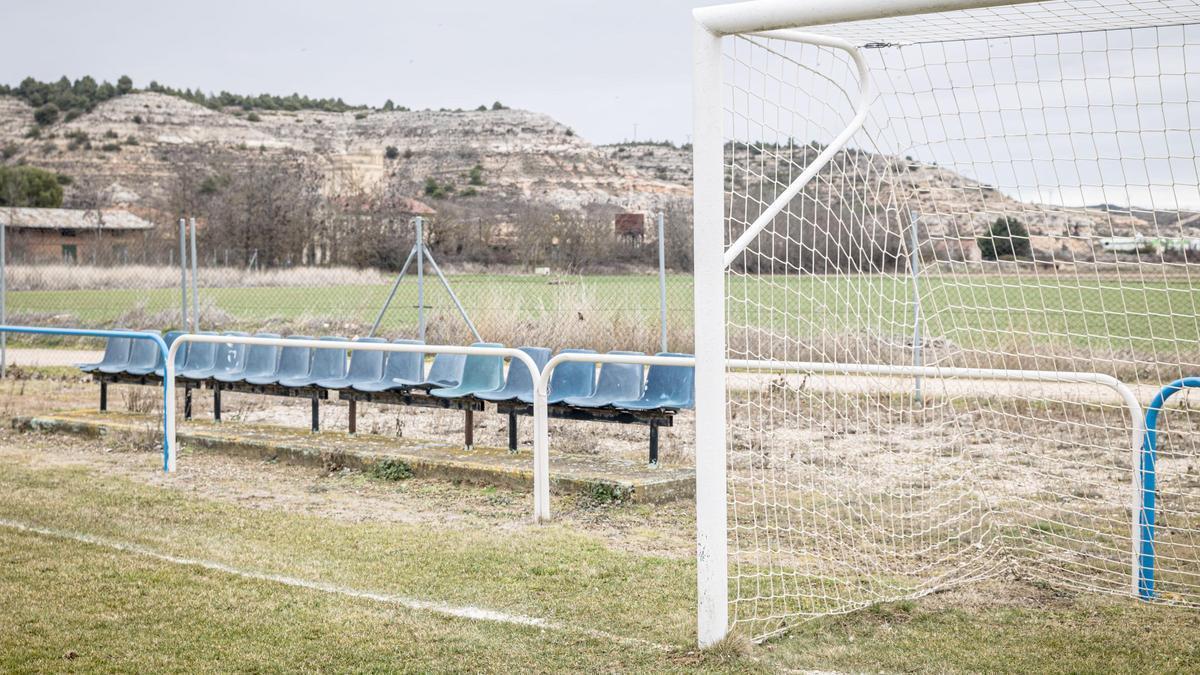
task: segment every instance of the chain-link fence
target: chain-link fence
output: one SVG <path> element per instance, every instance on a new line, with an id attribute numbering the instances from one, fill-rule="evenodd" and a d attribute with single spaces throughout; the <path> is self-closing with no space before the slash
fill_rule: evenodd
<path id="1" fill-rule="evenodd" d="M 428 343 L 463 344 L 477 340 L 457 309 L 450 288 L 484 341 L 515 345 L 660 352 L 661 316 L 665 313 L 669 350 L 690 352 L 692 341 L 692 275 L 667 269 L 663 312 L 655 240 L 634 243 L 647 253 L 621 263 L 617 272 L 569 274 L 554 267 L 483 267 L 444 262 L 432 245 L 420 277 L 414 260 L 397 283 L 399 269 L 327 265 L 265 264 L 266 256 L 223 247 L 202 237 L 196 251 L 196 300 L 200 330 L 266 332 L 293 335 L 364 337 L 379 320 L 375 334 L 389 338 L 418 337 L 418 295 L 422 296 Z M 184 312 L 194 313 L 191 296 L 184 307 L 177 233 L 170 227 L 172 235 L 151 240 L 141 235 L 76 246 L 59 255 L 30 255 L 26 246 L 18 255 L 10 245 L 6 274 L 9 322 L 39 325 L 168 329 L 185 327 Z M 107 253 L 93 261 L 95 249 Z M 444 274 L 445 283 L 438 276 L 435 263 Z"/>

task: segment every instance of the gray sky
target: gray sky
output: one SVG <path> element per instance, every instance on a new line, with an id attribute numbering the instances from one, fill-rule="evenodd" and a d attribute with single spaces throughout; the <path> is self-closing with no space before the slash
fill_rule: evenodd
<path id="1" fill-rule="evenodd" d="M 7 28 L 0 44 L 0 81 L 15 85 L 28 74 L 43 80 L 86 75 L 111 81 L 127 73 L 140 88 L 153 79 L 169 86 L 246 94 L 296 92 L 316 97 L 342 97 L 346 102 L 379 105 L 389 98 L 411 108 L 472 107 L 499 99 L 507 105 L 543 112 L 575 128 L 586 139 L 600 143 L 632 138 L 637 123 L 637 137 L 685 141 L 690 130 L 690 8 L 709 3 L 702 0 L 404 0 L 289 0 L 213 0 L 183 3 L 160 0 L 3 0 L 0 23 Z"/>

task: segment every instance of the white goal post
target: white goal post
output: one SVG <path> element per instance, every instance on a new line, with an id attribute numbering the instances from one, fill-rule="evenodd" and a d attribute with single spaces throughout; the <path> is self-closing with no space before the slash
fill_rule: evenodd
<path id="1" fill-rule="evenodd" d="M 1200 606 L 1200 414 L 1172 410 L 1168 443 L 1143 447 L 1142 408 L 1170 381 L 1200 374 L 1200 25 L 1196 0 L 758 0 L 694 10 L 694 189 L 698 638 L 707 647 L 735 630 L 758 640 L 805 620 L 1005 575 L 1086 591 L 1131 595 L 1147 600 Z"/>

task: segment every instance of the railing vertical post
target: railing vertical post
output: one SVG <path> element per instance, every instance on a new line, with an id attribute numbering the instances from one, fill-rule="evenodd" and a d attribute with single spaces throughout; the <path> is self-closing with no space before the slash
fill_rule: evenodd
<path id="1" fill-rule="evenodd" d="M 6 240 L 6 223 L 0 220 L 0 325 L 7 325 L 7 310 L 6 259 L 7 255 Z M 0 378 L 6 377 L 7 359 L 7 332 L 0 332 Z"/>
<path id="2" fill-rule="evenodd" d="M 1141 447 L 1134 465 L 1136 492 L 1133 525 L 1134 544 L 1133 576 L 1135 597 L 1150 601 L 1155 595 L 1157 557 L 1155 552 L 1157 495 L 1157 424 L 1159 415 L 1167 400 L 1176 393 L 1186 388 L 1200 388 L 1200 377 L 1185 377 L 1172 382 L 1159 391 L 1146 410 Z"/>
<path id="3" fill-rule="evenodd" d="M 548 425 L 548 388 L 544 377 L 539 373 L 534 373 L 535 386 L 534 395 L 534 499 L 535 522 L 549 522 L 551 516 L 549 492 Z"/>

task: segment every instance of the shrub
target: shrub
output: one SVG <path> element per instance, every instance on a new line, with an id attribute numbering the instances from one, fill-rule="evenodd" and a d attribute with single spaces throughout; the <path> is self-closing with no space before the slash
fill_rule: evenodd
<path id="1" fill-rule="evenodd" d="M 503 110 L 508 108 L 500 102 L 496 100 L 492 105 L 491 110 Z"/>
<path id="2" fill-rule="evenodd" d="M 28 166 L 16 166 L 10 167 L 0 166 L 0 206 L 55 208 L 61 207 L 63 198 L 63 190 L 56 173 Z"/>
<path id="3" fill-rule="evenodd" d="M 446 197 L 451 193 L 455 191 L 452 185 L 442 185 L 437 182 L 435 178 L 430 177 L 425 180 L 424 191 L 424 195 L 437 199 L 441 199 Z"/>
<path id="4" fill-rule="evenodd" d="M 134 115 L 132 119 L 133 123 L 139 125 L 143 124 L 144 121 L 141 115 Z"/>
<path id="5" fill-rule="evenodd" d="M 368 113 L 364 111 L 355 113 L 354 118 L 357 120 L 363 120 L 368 117 Z"/>
<path id="6" fill-rule="evenodd" d="M 1032 249 L 1029 234 L 1026 226 L 1015 218 L 1007 217 L 1000 217 L 994 222 L 985 235 L 976 239 L 983 260 L 998 260 L 1006 258 L 1027 259 L 1032 256 Z"/>
<path id="7" fill-rule="evenodd" d="M 48 126 L 57 121 L 60 112 L 58 107 L 52 103 L 48 103 L 36 109 L 34 115 L 34 119 L 38 126 Z"/>
<path id="8" fill-rule="evenodd" d="M 119 152 L 121 149 L 121 145 L 116 143 L 107 143 L 101 146 L 101 150 L 105 152 Z"/>
<path id="9" fill-rule="evenodd" d="M 475 186 L 479 186 L 483 185 L 483 168 L 480 164 L 476 164 L 470 171 L 469 176 L 469 184 Z"/>
<path id="10" fill-rule="evenodd" d="M 414 156 L 414 152 L 410 149 L 406 149 L 403 154 L 404 159 L 409 159 L 413 157 Z"/>
<path id="11" fill-rule="evenodd" d="M 251 122 L 257 122 L 261 120 L 261 118 L 258 114 L 254 112 L 250 112 L 246 117 L 247 120 Z"/>
<path id="12" fill-rule="evenodd" d="M 371 477 L 381 480 L 392 481 L 398 481 L 407 479 L 413 477 L 413 472 L 410 466 L 402 460 L 385 459 L 372 465 L 370 471 Z"/>
<path id="13" fill-rule="evenodd" d="M 385 159 L 389 160 L 393 160 L 397 159 L 400 155 L 400 151 L 394 146 L 387 146 L 384 155 Z"/>
<path id="14" fill-rule="evenodd" d="M 476 110 L 476 111 L 481 112 L 487 111 L 488 107 L 485 105 L 480 105 Z"/>
<path id="15" fill-rule="evenodd" d="M 103 136 L 105 138 L 114 139 L 119 137 L 116 131 L 110 129 L 104 132 Z"/>

